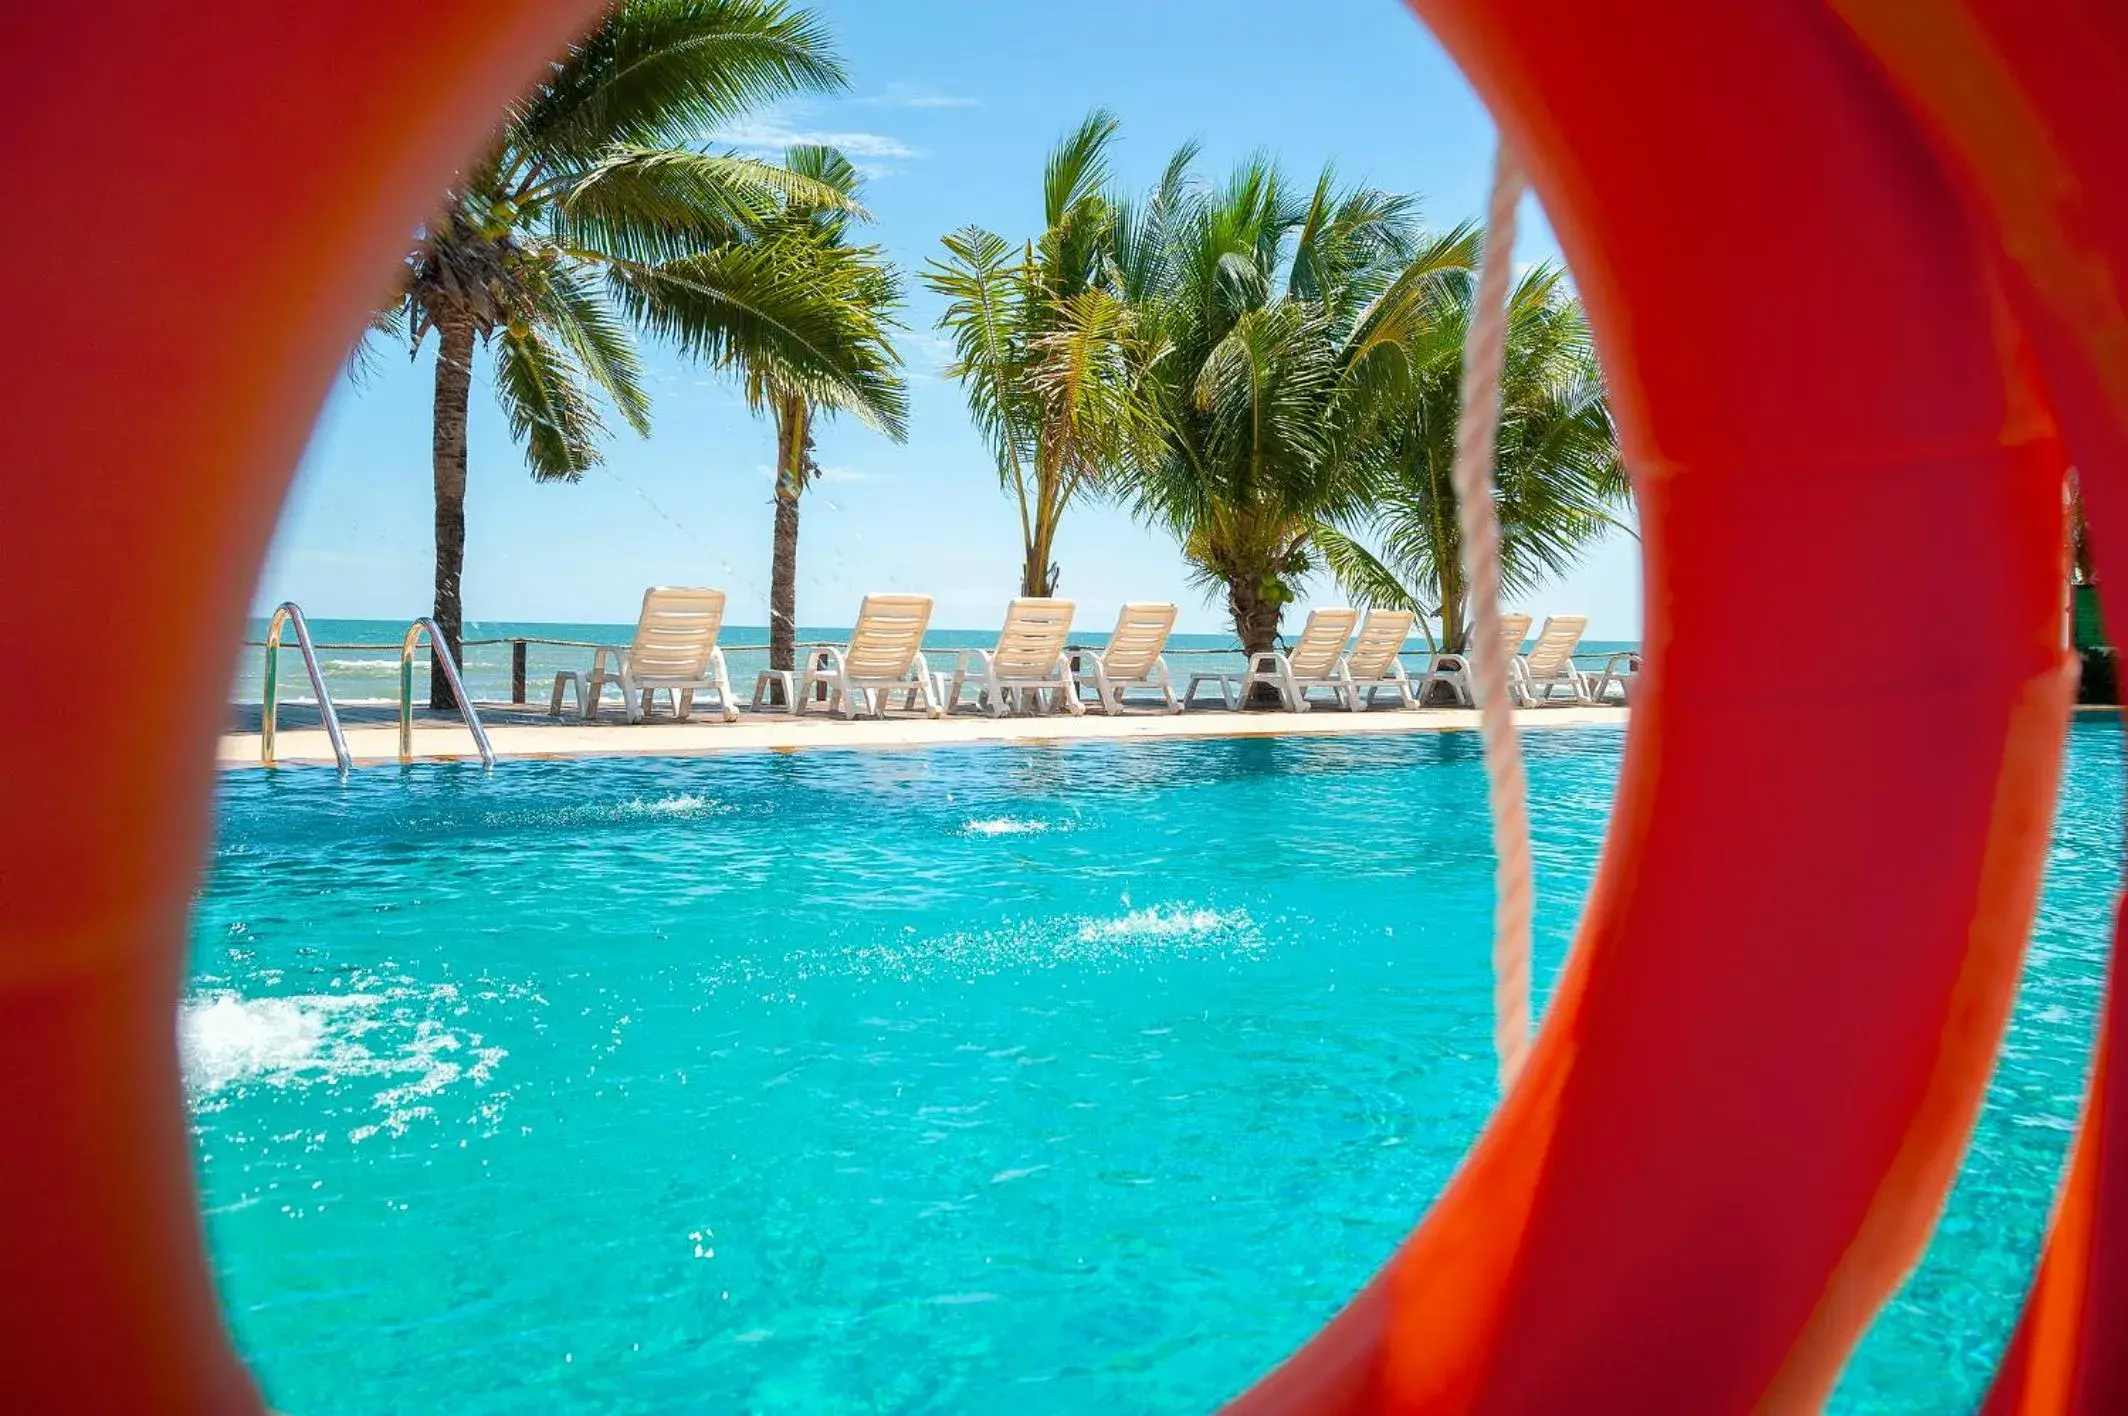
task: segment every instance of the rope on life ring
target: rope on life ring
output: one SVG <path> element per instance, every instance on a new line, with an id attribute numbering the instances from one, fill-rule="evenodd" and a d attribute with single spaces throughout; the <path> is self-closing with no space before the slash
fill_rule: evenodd
<path id="1" fill-rule="evenodd" d="M 1500 530 L 1494 498 L 1494 474 L 1509 290 L 1519 202 L 1527 186 L 1520 162 L 1503 139 L 1497 151 L 1473 312 L 1466 336 L 1453 482 L 1458 504 L 1461 559 L 1473 606 L 1472 657 L 1496 863 L 1496 896 L 1493 948 L 1495 1041 L 1501 1090 L 1510 1088 L 1523 1067 L 1530 1040 L 1531 943 L 1534 889 L 1526 778 L 1510 695 L 1508 653 L 1502 638 L 1500 607 Z"/>

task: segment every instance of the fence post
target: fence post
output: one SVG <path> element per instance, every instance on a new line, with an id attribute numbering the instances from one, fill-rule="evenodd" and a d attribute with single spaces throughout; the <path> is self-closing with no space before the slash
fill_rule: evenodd
<path id="1" fill-rule="evenodd" d="M 527 700 L 527 644 L 523 638 L 511 640 L 511 701 L 513 705 L 523 705 Z"/>

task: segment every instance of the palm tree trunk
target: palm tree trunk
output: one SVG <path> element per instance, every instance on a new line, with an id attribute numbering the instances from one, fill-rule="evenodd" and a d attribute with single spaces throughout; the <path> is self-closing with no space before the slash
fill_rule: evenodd
<path id="1" fill-rule="evenodd" d="M 440 344 L 435 373 L 433 412 L 434 546 L 435 550 L 433 615 L 453 663 L 462 663 L 463 604 L 462 586 L 465 546 L 465 499 L 467 487 L 467 423 L 475 329 L 470 321 L 450 321 L 439 326 Z M 454 704 L 447 681 L 432 652 L 429 706 L 449 710 Z"/>
<path id="2" fill-rule="evenodd" d="M 1255 655 L 1275 649 L 1282 617 L 1283 601 L 1265 594 L 1263 588 L 1269 577 L 1247 576 L 1229 581 L 1229 609 L 1235 629 L 1247 659 L 1252 662 Z M 1278 701 L 1277 693 L 1270 686 L 1258 684 L 1245 706 L 1275 706 Z"/>
<path id="3" fill-rule="evenodd" d="M 1024 597 L 1042 596 L 1048 593 L 1043 587 L 1043 560 L 1036 547 L 1031 544 L 1025 549 L 1019 594 Z"/>
<path id="4" fill-rule="evenodd" d="M 1467 592 L 1457 547 L 1457 558 L 1440 560 L 1439 580 L 1442 629 L 1441 647 L 1443 653 L 1463 654 L 1468 652 L 1469 640 L 1467 617 Z"/>
<path id="5" fill-rule="evenodd" d="M 1052 534 L 1042 533 L 1026 549 L 1020 594 L 1029 597 L 1044 597 L 1054 595 L 1061 569 L 1050 562 Z"/>
<path id="6" fill-rule="evenodd" d="M 2080 485 L 2080 478 L 2072 468 L 2068 480 L 2071 541 L 2072 583 L 2087 584 L 2094 582 L 2094 573 Z"/>
<path id="7" fill-rule="evenodd" d="M 1054 504 L 1055 494 L 1052 476 L 1037 468 L 1037 503 L 1033 522 L 1027 533 L 1020 595 L 1028 597 L 1045 597 L 1054 595 L 1061 569 L 1052 563 L 1054 540 L 1061 512 Z"/>
<path id="8" fill-rule="evenodd" d="M 795 669 L 795 583 L 797 564 L 800 499 L 805 483 L 809 415 L 803 398 L 779 397 L 774 404 L 778 438 L 771 576 L 769 661 L 771 668 L 788 671 Z M 772 689 L 776 703 L 781 704 L 781 686 Z"/>

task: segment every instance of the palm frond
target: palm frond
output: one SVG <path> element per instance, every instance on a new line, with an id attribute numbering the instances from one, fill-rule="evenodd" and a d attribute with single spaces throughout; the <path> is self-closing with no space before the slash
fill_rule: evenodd
<path id="1" fill-rule="evenodd" d="M 1029 358 L 1025 335 L 1025 308 L 1030 298 L 1024 269 L 1003 237 L 973 226 L 942 238 L 947 259 L 930 261 L 921 277 L 928 288 L 948 301 L 937 323 L 953 342 L 954 358 L 944 372 L 962 384 L 972 419 L 992 446 L 1001 479 L 1009 486 L 1019 486 L 1032 452 L 1034 410 L 1025 379 Z"/>
<path id="2" fill-rule="evenodd" d="M 548 228 L 555 238 L 571 246 L 637 261 L 670 260 L 754 236 L 792 203 L 816 210 L 855 210 L 854 205 L 832 185 L 765 161 L 732 154 L 629 146 L 613 146 L 596 161 L 551 183 Z"/>
<path id="3" fill-rule="evenodd" d="M 541 322 L 546 325 L 595 388 L 610 400 L 633 430 L 646 437 L 650 431 L 648 394 L 642 383 L 642 367 L 627 325 L 584 272 L 572 264 L 556 263 L 538 312 Z"/>
<path id="4" fill-rule="evenodd" d="M 1437 325 L 1445 303 L 1453 303 L 1458 288 L 1453 278 L 1475 273 L 1480 252 L 1480 231 L 1473 221 L 1416 239 L 1409 258 L 1397 269 L 1378 294 L 1357 313 L 1348 341 L 1347 358 L 1359 362 L 1383 345 L 1408 346 L 1428 333 L 1427 326 Z"/>
<path id="5" fill-rule="evenodd" d="M 608 267 L 610 292 L 631 317 L 684 352 L 715 366 L 759 370 L 775 386 L 818 406 L 845 410 L 894 437 L 905 434 L 906 394 L 897 372 L 899 362 L 886 335 L 887 303 L 875 297 L 896 294 L 878 272 L 857 269 L 875 258 L 833 261 L 806 242 L 766 241 L 720 249 L 657 265 L 617 262 Z"/>
<path id="6" fill-rule="evenodd" d="M 1144 305 L 1168 286 L 1169 260 L 1174 248 L 1174 229 L 1191 198 L 1195 181 L 1192 170 L 1201 146 L 1193 140 L 1182 145 L 1171 158 L 1149 194 L 1141 202 L 1117 201 L 1112 229 L 1114 278 L 1121 295 L 1135 305 Z"/>
<path id="7" fill-rule="evenodd" d="M 1344 594 L 1362 608 L 1410 609 L 1422 616 L 1431 616 L 1437 610 L 1403 581 L 1394 569 L 1359 540 L 1328 523 L 1318 523 L 1314 529 L 1314 541 Z"/>
<path id="8" fill-rule="evenodd" d="M 821 144 L 799 144 L 786 149 L 784 166 L 788 171 L 795 173 L 849 201 L 853 200 L 862 187 L 863 179 L 859 171 L 838 148 Z M 823 204 L 811 201 L 796 204 L 810 206 Z"/>
<path id="9" fill-rule="evenodd" d="M 784 169 L 814 185 L 817 195 L 785 192 L 784 216 L 814 225 L 820 238 L 831 243 L 842 240 L 849 220 L 868 221 L 869 215 L 857 200 L 863 186 L 863 175 L 841 150 L 820 144 L 800 144 L 785 150 Z"/>
<path id="10" fill-rule="evenodd" d="M 518 106 L 511 127 L 512 171 L 526 173 L 590 162 L 614 144 L 685 148 L 709 140 L 719 127 L 749 110 L 800 93 L 829 91 L 846 86 L 846 75 L 817 16 L 778 0 L 632 0 L 609 8 L 599 25 L 554 66 L 546 81 Z"/>
<path id="11" fill-rule="evenodd" d="M 1099 194 L 1109 181 L 1108 150 L 1120 127 L 1118 119 L 1106 109 L 1096 108 L 1053 150 L 1047 161 L 1043 179 L 1044 217 L 1046 227 L 1055 228 L 1065 223 L 1076 208 Z"/>
<path id="12" fill-rule="evenodd" d="M 497 340 L 496 389 L 514 438 L 525 445 L 528 463 L 536 480 L 576 481 L 601 459 L 598 447 L 605 428 L 580 372 L 564 351 L 538 329 L 529 328 L 505 333 Z"/>
<path id="13" fill-rule="evenodd" d="M 373 311 L 362 333 L 351 346 L 343 366 L 343 375 L 358 386 L 365 384 L 375 370 L 378 344 L 382 342 L 400 342 L 408 340 L 413 318 L 407 297 L 397 293 L 391 302 Z"/>
<path id="14" fill-rule="evenodd" d="M 1109 291 L 1089 289 L 1056 304 L 1049 326 L 1030 340 L 1025 378 L 1035 406 L 1036 437 L 1058 484 L 1049 499 L 1058 512 L 1086 485 L 1100 486 L 1104 477 L 1142 459 L 1156 446 L 1160 429 L 1135 391 L 1145 352 L 1136 340 L 1130 307 Z"/>
<path id="15" fill-rule="evenodd" d="M 1319 176 L 1296 233 L 1295 246 L 1286 284 L 1288 295 L 1300 299 L 1323 300 L 1329 293 L 1328 284 L 1335 279 L 1335 270 L 1327 267 L 1325 246 L 1329 235 L 1327 230 L 1336 212 L 1335 167 L 1326 164 Z"/>

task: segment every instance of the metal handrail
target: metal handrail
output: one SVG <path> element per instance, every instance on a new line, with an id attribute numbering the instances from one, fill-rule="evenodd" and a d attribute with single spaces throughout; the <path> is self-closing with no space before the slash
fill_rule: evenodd
<path id="1" fill-rule="evenodd" d="M 413 657 L 422 635 L 428 634 L 435 666 L 441 669 L 458 705 L 462 719 L 472 735 L 484 766 L 493 768 L 495 756 L 484 728 L 463 683 L 442 631 L 433 618 L 424 617 L 411 622 L 401 645 L 401 683 L 399 729 L 399 759 L 402 764 L 412 762 Z"/>
<path id="2" fill-rule="evenodd" d="M 283 625 L 293 625 L 296 639 L 340 773 L 346 775 L 353 764 L 338 717 L 326 687 L 304 616 L 296 602 L 282 602 L 273 612 L 264 641 L 261 735 L 261 762 L 268 767 L 276 764 L 275 748 L 277 721 L 278 655 Z"/>

